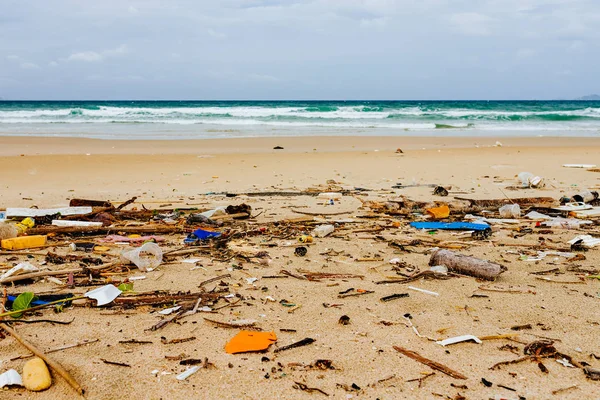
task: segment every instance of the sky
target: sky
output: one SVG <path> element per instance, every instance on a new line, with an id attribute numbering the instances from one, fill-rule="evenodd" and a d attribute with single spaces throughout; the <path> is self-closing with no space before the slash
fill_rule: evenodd
<path id="1" fill-rule="evenodd" d="M 246 99 L 267 100 L 296 99 L 412 99 L 416 100 L 465 99 L 567 99 L 600 92 L 600 1 L 596 0 L 159 0 L 126 1 L 122 0 L 83 1 L 79 0 L 2 0 L 0 12 L 0 97 L 7 99 L 89 100 L 98 99 L 188 99 L 209 100 Z"/>

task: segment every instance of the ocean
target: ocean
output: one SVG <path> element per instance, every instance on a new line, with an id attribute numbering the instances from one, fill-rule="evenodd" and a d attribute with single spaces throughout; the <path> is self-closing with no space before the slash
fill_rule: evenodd
<path id="1" fill-rule="evenodd" d="M 281 136 L 343 136 L 347 135 L 372 136 L 567 136 L 600 136 L 600 101 L 0 101 L 0 135 L 19 136 L 85 137 L 107 139 L 165 139 L 224 138 Z"/>

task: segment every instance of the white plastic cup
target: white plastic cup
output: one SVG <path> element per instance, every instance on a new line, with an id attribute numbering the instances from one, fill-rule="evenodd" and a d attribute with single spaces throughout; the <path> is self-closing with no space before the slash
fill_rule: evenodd
<path id="1" fill-rule="evenodd" d="M 517 218 L 521 216 L 521 210 L 519 204 L 511 204 L 509 205 L 502 206 L 499 210 L 500 216 L 502 218 Z"/>

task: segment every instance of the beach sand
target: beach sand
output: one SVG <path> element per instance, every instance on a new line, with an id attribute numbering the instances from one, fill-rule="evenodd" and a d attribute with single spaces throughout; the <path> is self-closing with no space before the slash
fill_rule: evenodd
<path id="1" fill-rule="evenodd" d="M 304 259 L 293 255 L 297 237 L 271 238 L 256 235 L 232 241 L 231 247 L 249 252 L 268 251 L 274 261 L 268 266 L 242 261 L 243 270 L 231 268 L 240 261 L 220 262 L 202 256 L 201 269 L 190 270 L 192 265 L 174 261 L 146 274 L 134 269 L 127 276 L 147 276 L 134 284 L 137 292 L 160 290 L 197 292 L 200 282 L 230 272 L 230 291 L 244 296 L 240 307 L 224 308 L 215 313 L 200 313 L 157 331 L 146 330 L 161 319 L 149 308 L 122 310 L 73 307 L 58 315 L 46 310 L 41 318 L 73 321 L 70 325 L 14 324 L 22 335 L 44 350 L 88 340 L 99 342 L 50 354 L 77 378 L 89 399 L 122 399 L 225 398 L 230 399 L 325 398 L 325 394 L 304 392 L 294 387 L 296 381 L 324 391 L 332 398 L 399 399 L 455 398 L 459 394 L 469 399 L 506 398 L 596 398 L 600 383 L 587 380 L 580 368 L 568 368 L 549 358 L 542 361 L 550 372 L 544 374 L 532 360 L 490 371 L 493 364 L 522 357 L 524 345 L 542 338 L 554 338 L 557 350 L 600 369 L 600 338 L 600 282 L 566 268 L 599 269 L 598 247 L 587 252 L 583 261 L 567 262 L 565 258 L 551 256 L 535 263 L 518 259 L 542 236 L 559 248 L 580 232 L 555 229 L 543 235 L 536 231 L 517 238 L 511 229 L 499 229 L 489 241 L 480 241 L 459 252 L 503 264 L 509 269 L 494 283 L 459 276 L 448 280 L 420 280 L 407 284 L 375 285 L 375 281 L 397 276 L 388 261 L 394 257 L 421 270 L 428 269 L 428 246 L 418 246 L 418 252 L 403 252 L 387 245 L 388 240 L 434 239 L 462 240 L 446 231 L 431 235 L 411 229 L 405 219 L 381 215 L 380 219 L 362 219 L 360 223 L 338 227 L 333 236 L 315 240 Z M 555 199 L 600 186 L 600 173 L 561 167 L 566 163 L 600 164 L 600 138 L 498 138 L 321 137 L 172 141 L 103 141 L 90 139 L 4 137 L 0 139 L 0 207 L 65 206 L 72 197 L 122 202 L 136 195 L 139 200 L 127 208 L 205 208 L 247 202 L 258 216 L 250 222 L 257 227 L 273 221 L 304 216 L 294 211 L 321 213 L 347 213 L 331 218 L 348 218 L 369 213 L 360 200 L 399 200 L 401 196 L 420 201 L 451 201 L 453 196 L 486 199 L 547 196 Z M 309 337 L 317 340 L 311 345 L 278 353 L 252 354 L 228 355 L 222 348 L 236 332 L 204 322 L 204 317 L 220 320 L 253 319 L 266 331 L 276 332 L 278 347 Z M 278 191 L 298 191 L 317 186 L 326 187 L 329 179 L 344 188 L 367 188 L 366 196 L 344 196 L 332 206 L 315 197 L 227 197 L 208 193 Z M 72 389 L 56 374 L 52 388 L 39 394 L 20 389 L 0 390 L 0 398 L 48 399 L 74 398 Z M 364 279 L 339 279 L 314 282 L 295 279 L 270 279 L 261 277 L 280 274 L 281 269 L 364 275 Z M 21 371 L 25 360 L 9 360 L 28 352 L 9 336 L 0 340 L 0 372 L 12 368 Z M 456 380 L 396 352 L 392 346 L 402 346 L 463 373 L 468 380 Z M 174 378 L 187 368 L 164 357 L 182 354 L 197 359 L 207 357 L 217 368 L 202 369 L 183 382 Z M 442 339 L 465 334 L 480 336 L 515 333 L 514 340 L 486 340 L 482 344 L 462 343 L 444 348 L 427 338 Z M 525 170 L 545 178 L 545 188 L 513 191 L 502 188 L 518 184 L 515 176 Z M 9 293 L 54 291 L 57 284 L 41 280 L 35 284 L 8 286 Z M 452 187 L 450 198 L 433 197 L 431 187 L 390 188 L 394 185 L 439 184 Z M 331 359 L 336 369 L 326 371 L 302 368 L 318 359 Z M 0 267 L 4 268 L 29 259 L 25 256 L 0 255 Z M 562 273 L 543 276 L 568 283 L 546 282 L 529 273 L 558 268 Z M 371 290 L 375 293 L 338 299 L 338 294 L 350 288 Z M 179 247 L 184 235 L 172 235 L 161 248 Z M 409 297 L 382 303 L 379 298 L 396 293 L 409 293 Z M 132 339 L 153 341 L 146 345 L 124 345 L 117 342 Z M 193 338 L 182 344 L 162 344 L 160 339 Z M 388 227 L 380 232 L 352 232 L 378 225 Z M 436 292 L 439 297 L 412 291 L 408 285 Z M 101 359 L 130 364 L 126 367 L 104 364 Z M 512 331 L 511 326 L 531 324 L 532 329 Z M 350 325 L 337 324 L 342 314 L 350 317 Z M 418 336 L 403 316 L 408 315 L 422 337 Z M 555 395 L 551 392 L 573 385 L 578 387 Z M 282 300 L 302 307 L 294 309 L 280 304 Z M 84 287 L 60 292 L 84 293 Z M 390 228 L 392 221 L 400 221 L 400 228 Z M 498 246 L 507 240 L 519 246 Z M 505 291 L 483 291 L 482 286 Z M 422 381 L 410 381 L 436 372 Z M 251 285 L 246 278 L 261 278 Z M 534 223 L 523 221 L 522 226 L 533 227 Z M 485 387 L 482 378 L 494 384 Z M 380 261 L 358 261 L 369 257 Z M 29 260 L 39 265 L 40 257 Z"/>

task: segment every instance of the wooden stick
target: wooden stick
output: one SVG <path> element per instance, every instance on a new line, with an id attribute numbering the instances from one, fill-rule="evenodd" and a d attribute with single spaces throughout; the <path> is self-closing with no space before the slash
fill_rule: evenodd
<path id="1" fill-rule="evenodd" d="M 83 396 L 84 390 L 72 376 L 58 363 L 47 356 L 39 349 L 32 344 L 27 341 L 22 337 L 12 328 L 8 326 L 4 325 L 2 328 L 11 335 L 25 347 L 35 355 L 45 361 L 46 364 L 54 371 L 64 378 L 71 387 L 77 391 L 77 393 Z"/>
<path id="2" fill-rule="evenodd" d="M 413 351 L 397 346 L 393 346 L 394 349 L 402 354 L 419 362 L 426 365 L 435 370 L 437 370 L 452 377 L 456 379 L 461 379 L 466 380 L 468 378 L 460 373 L 455 371 L 444 365 L 436 362 L 432 360 L 426 358 Z"/>
<path id="3" fill-rule="evenodd" d="M 120 261 L 115 261 L 108 263 L 97 266 L 82 268 L 70 269 L 54 271 L 43 271 L 26 274 L 17 275 L 8 277 L 0 280 L 0 284 L 40 277 L 62 275 L 67 275 L 71 273 L 81 272 L 85 270 L 100 271 L 114 266 L 120 264 Z"/>

